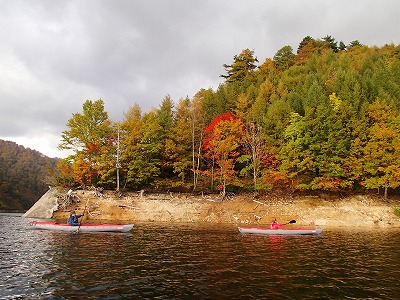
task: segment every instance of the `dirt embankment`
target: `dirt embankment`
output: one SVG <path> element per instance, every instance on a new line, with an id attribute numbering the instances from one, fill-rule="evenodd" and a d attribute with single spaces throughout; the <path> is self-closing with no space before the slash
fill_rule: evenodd
<path id="1" fill-rule="evenodd" d="M 400 202 L 393 200 L 385 200 L 379 197 L 365 196 L 356 196 L 334 199 L 313 196 L 291 197 L 279 197 L 272 195 L 260 196 L 256 198 L 251 195 L 236 196 L 222 201 L 217 195 L 195 196 L 188 194 L 148 194 L 144 192 L 134 192 L 117 195 L 113 192 L 107 191 L 100 193 L 92 191 L 75 190 L 67 202 L 64 196 L 68 192 L 59 190 L 58 199 L 59 207 L 53 214 L 53 218 L 61 222 L 67 219 L 71 210 L 82 213 L 89 199 L 84 221 L 89 222 L 189 222 L 228 223 L 240 225 L 262 225 L 268 224 L 275 218 L 280 222 L 284 223 L 293 219 L 297 221 L 295 226 L 305 226 L 310 225 L 331 227 L 342 226 L 363 226 L 400 227 L 400 218 L 394 214 L 394 209 L 400 206 Z M 54 198 L 54 192 L 48 196 Z M 47 196 L 45 194 L 40 201 Z"/>

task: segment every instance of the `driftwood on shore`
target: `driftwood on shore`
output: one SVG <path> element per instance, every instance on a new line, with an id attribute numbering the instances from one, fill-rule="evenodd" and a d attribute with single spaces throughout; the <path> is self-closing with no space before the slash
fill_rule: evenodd
<path id="1" fill-rule="evenodd" d="M 267 204 L 254 199 L 252 201 L 263 205 L 267 205 Z"/>
<path id="2" fill-rule="evenodd" d="M 139 210 L 140 208 L 133 206 L 129 205 L 119 204 L 118 207 L 125 208 L 127 208 Z"/>

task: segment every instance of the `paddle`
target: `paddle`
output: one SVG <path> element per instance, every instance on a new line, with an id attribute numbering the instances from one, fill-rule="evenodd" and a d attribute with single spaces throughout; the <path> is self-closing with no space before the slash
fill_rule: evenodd
<path id="1" fill-rule="evenodd" d="M 89 198 L 88 198 L 85 205 L 83 213 L 84 216 L 86 210 L 88 206 L 89 200 Z M 82 220 L 79 224 L 78 229 L 77 228 L 76 233 L 79 233 L 80 228 L 82 223 Z"/>
<path id="2" fill-rule="evenodd" d="M 289 221 L 290 222 L 283 224 L 285 225 L 289 224 L 293 224 L 296 223 L 296 220 L 293 220 Z"/>

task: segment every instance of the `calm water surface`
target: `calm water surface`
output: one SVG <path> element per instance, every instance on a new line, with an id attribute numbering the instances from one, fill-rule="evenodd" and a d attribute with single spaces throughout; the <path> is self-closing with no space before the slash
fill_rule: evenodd
<path id="1" fill-rule="evenodd" d="M 320 237 L 304 237 L 300 236 L 282 237 L 240 235 L 235 226 L 228 226 L 151 223 L 136 224 L 131 233 L 125 234 L 95 233 L 82 233 L 76 234 L 36 230 L 29 227 L 28 220 L 16 214 L 0 214 L 0 299 L 7 299 L 400 299 L 400 229 L 354 230 L 325 230 Z"/>

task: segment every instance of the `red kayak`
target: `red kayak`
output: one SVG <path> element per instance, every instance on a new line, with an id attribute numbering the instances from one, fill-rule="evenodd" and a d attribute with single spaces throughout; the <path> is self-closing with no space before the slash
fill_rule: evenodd
<path id="1" fill-rule="evenodd" d="M 62 231 L 72 232 L 78 230 L 82 232 L 128 232 L 133 228 L 133 224 L 82 224 L 79 226 L 72 226 L 69 224 L 64 223 L 48 222 L 41 222 L 33 221 L 28 224 L 37 229 L 51 230 Z"/>
<path id="2" fill-rule="evenodd" d="M 318 235 L 322 232 L 322 228 L 299 228 L 281 229 L 259 228 L 258 227 L 252 228 L 248 228 L 238 227 L 238 229 L 241 233 L 248 234 L 256 234 L 277 235 Z"/>

